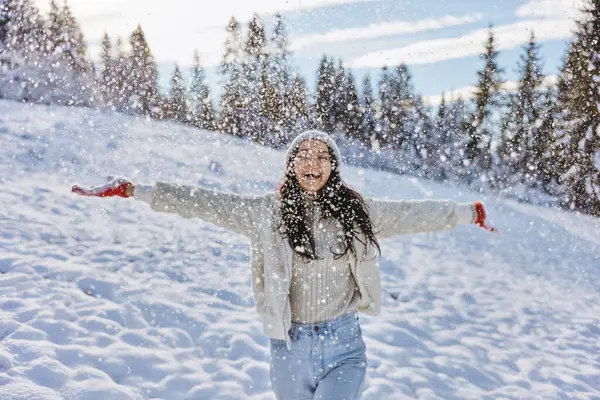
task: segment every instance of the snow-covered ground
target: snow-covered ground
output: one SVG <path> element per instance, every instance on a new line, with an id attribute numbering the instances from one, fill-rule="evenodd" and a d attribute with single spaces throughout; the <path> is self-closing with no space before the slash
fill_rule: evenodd
<path id="1" fill-rule="evenodd" d="M 150 183 L 155 180 L 180 181 L 238 193 L 261 193 L 275 189 L 281 174 L 283 154 L 222 135 L 99 111 L 0 102 L 0 400 L 109 399 L 273 399 L 268 378 L 269 348 L 251 297 L 248 249 L 246 239 L 204 222 L 151 212 L 148 205 L 131 199 L 78 197 L 70 192 L 71 184 L 96 185 L 112 174 L 129 177 L 136 183 Z M 394 198 L 449 198 L 461 201 L 483 200 L 500 235 L 490 234 L 474 226 L 460 226 L 456 231 L 400 237 L 382 242 L 382 285 L 388 293 L 398 293 L 397 301 L 387 295 L 380 317 L 362 317 L 369 364 L 366 399 L 600 399 L 600 220 L 589 217 L 521 204 L 424 181 L 346 166 L 342 172 L 349 183 L 368 196 Z"/>

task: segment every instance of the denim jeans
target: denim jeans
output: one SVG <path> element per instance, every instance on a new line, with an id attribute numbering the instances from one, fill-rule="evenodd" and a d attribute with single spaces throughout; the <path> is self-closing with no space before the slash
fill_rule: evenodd
<path id="1" fill-rule="evenodd" d="M 289 334 L 292 340 L 291 350 L 288 350 L 285 340 L 271 339 L 271 353 L 270 376 L 273 389 L 278 400 L 355 400 L 360 398 L 366 375 L 366 350 L 356 312 L 353 312 L 332 320 L 314 324 L 293 324 Z"/>

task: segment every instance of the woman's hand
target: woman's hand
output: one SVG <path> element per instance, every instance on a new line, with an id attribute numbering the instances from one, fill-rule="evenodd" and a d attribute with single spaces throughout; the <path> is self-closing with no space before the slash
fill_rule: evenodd
<path id="1" fill-rule="evenodd" d="M 476 219 L 475 224 L 488 231 L 498 233 L 497 229 L 493 227 L 488 226 L 486 223 L 486 213 L 484 207 L 482 203 L 478 201 L 474 205 L 476 213 Z"/>
<path id="2" fill-rule="evenodd" d="M 85 196 L 106 197 L 112 197 L 117 196 L 126 198 L 128 197 L 132 197 L 134 192 L 135 187 L 132 182 L 127 179 L 119 177 L 110 177 L 108 182 L 101 186 L 97 186 L 85 189 L 75 184 L 72 188 L 72 192 Z"/>

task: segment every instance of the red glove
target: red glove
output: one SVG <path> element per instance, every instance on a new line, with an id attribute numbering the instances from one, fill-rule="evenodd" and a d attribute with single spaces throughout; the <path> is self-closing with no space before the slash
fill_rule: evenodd
<path id="1" fill-rule="evenodd" d="M 76 184 L 72 188 L 72 192 L 85 196 L 108 197 L 115 196 L 124 197 L 124 198 L 133 196 L 132 194 L 128 194 L 128 189 L 133 186 L 132 182 L 126 179 L 122 178 L 112 178 L 105 185 L 93 187 L 86 189 L 82 188 Z M 131 189 L 129 192 L 132 193 Z"/>
<path id="2" fill-rule="evenodd" d="M 487 226 L 485 221 L 486 219 L 486 213 L 484 207 L 482 203 L 478 201 L 479 202 L 475 202 L 475 208 L 477 216 L 475 223 L 476 224 L 482 228 L 488 231 L 493 232 L 498 232 L 496 228 Z"/>

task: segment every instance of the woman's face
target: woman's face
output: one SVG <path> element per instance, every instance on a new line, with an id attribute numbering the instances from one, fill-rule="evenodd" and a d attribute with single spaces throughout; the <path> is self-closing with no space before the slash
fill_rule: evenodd
<path id="1" fill-rule="evenodd" d="M 295 175 L 300 186 L 303 190 L 310 194 L 315 194 L 327 183 L 332 171 L 332 165 L 331 158 L 328 146 L 323 142 L 319 140 L 311 140 L 303 140 L 299 145 L 299 149 L 293 161 L 293 167 Z"/>

